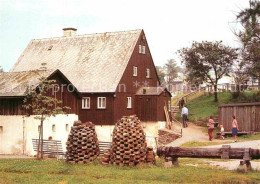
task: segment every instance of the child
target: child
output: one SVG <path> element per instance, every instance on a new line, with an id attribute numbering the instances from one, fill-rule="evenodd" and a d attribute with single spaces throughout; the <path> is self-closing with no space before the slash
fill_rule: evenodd
<path id="1" fill-rule="evenodd" d="M 223 125 L 220 125 L 221 138 L 224 139 L 224 134 L 225 136 L 224 129 Z"/>

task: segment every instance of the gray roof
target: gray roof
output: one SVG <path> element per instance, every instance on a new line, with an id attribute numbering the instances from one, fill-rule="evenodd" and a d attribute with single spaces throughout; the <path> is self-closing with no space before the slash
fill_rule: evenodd
<path id="1" fill-rule="evenodd" d="M 136 93 L 136 95 L 159 95 L 163 92 L 165 91 L 169 93 L 171 95 L 168 91 L 167 88 L 163 87 L 141 87 L 141 89 L 140 87 Z"/>
<path id="2" fill-rule="evenodd" d="M 40 77 L 48 77 L 48 75 L 52 72 L 50 71 L 40 70 L 36 70 L 34 71 L 14 72 L 1 72 L 0 75 L 0 96 L 4 97 L 19 96 L 24 96 L 24 94 L 26 90 L 28 85 L 31 86 L 37 86 L 39 82 Z"/>
<path id="3" fill-rule="evenodd" d="M 77 35 L 69 37 L 64 37 L 44 39 L 32 40 L 19 58 L 18 60 L 11 70 L 11 72 L 17 72 L 29 70 L 36 70 L 40 68 L 42 63 L 47 63 L 46 68 L 54 70 L 59 69 L 78 90 L 80 92 L 115 92 L 118 85 L 122 77 L 142 30 L 135 30 L 129 31 L 83 35 Z"/>

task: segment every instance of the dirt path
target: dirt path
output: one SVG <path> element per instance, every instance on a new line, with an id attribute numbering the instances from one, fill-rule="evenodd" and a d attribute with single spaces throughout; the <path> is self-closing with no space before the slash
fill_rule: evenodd
<path id="1" fill-rule="evenodd" d="M 188 127 L 182 129 L 183 135 L 182 137 L 178 139 L 167 145 L 168 146 L 173 146 L 177 147 L 187 142 L 195 141 L 198 142 L 209 142 L 207 133 L 205 131 L 203 127 L 197 126 L 190 122 Z M 252 147 L 250 148 L 260 149 L 260 140 L 248 141 L 232 143 L 229 142 L 232 140 L 227 140 L 213 139 L 213 142 L 223 142 L 223 144 L 227 145 L 231 145 L 231 147 L 238 147 L 247 148 Z M 221 161 L 212 161 L 206 160 L 207 163 L 213 166 L 215 166 L 222 169 L 231 170 L 236 170 L 239 164 L 239 160 Z M 252 167 L 255 170 L 260 171 L 260 162 L 258 161 L 251 161 Z M 215 148 L 222 147 L 222 145 L 214 145 L 212 146 L 206 146 L 204 147 L 211 148 Z M 181 129 L 181 128 L 180 124 L 174 124 L 174 125 L 177 129 Z"/>
<path id="2" fill-rule="evenodd" d="M 188 142 L 196 141 L 199 142 L 210 142 L 209 139 L 208 134 L 202 129 L 206 129 L 205 128 L 198 126 L 194 125 L 193 123 L 189 123 L 187 128 L 182 128 L 182 137 L 165 146 L 172 146 L 176 147 L 180 146 L 185 143 Z M 223 144 L 226 142 L 230 142 L 230 139 L 229 141 L 227 140 L 213 139 L 212 143 L 213 142 L 223 142 Z M 175 129 L 180 129 L 181 127 L 181 125 L 177 123 L 174 123 L 173 126 L 177 128 Z"/>
<path id="3" fill-rule="evenodd" d="M 34 158 L 29 156 L 23 155 L 18 155 L 4 154 L 0 154 L 0 159 L 19 159 L 30 158 Z"/>

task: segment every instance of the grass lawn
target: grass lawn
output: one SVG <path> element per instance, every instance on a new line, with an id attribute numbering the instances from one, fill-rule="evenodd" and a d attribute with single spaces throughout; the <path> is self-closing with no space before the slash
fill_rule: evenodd
<path id="1" fill-rule="evenodd" d="M 237 137 L 238 141 L 243 141 L 241 142 L 245 141 L 260 140 L 260 133 L 258 133 L 254 135 L 247 135 L 239 136 Z M 228 138 L 224 138 L 227 140 L 233 140 L 233 137 L 226 137 Z"/>
<path id="2" fill-rule="evenodd" d="M 231 143 L 233 141 L 227 142 L 204 142 L 190 141 L 192 142 L 187 142 L 181 145 L 181 147 L 198 147 L 207 146 L 218 145 Z"/>
<path id="3" fill-rule="evenodd" d="M 103 166 L 97 161 L 87 165 L 73 165 L 67 164 L 62 161 L 58 161 L 54 159 L 49 159 L 41 161 L 38 161 L 34 159 L 0 159 L 0 183 L 3 184 L 8 183 L 12 184 L 17 183 L 24 183 L 28 184 L 33 183 L 56 183 L 60 184 L 73 183 L 89 183 L 112 184 L 123 183 L 146 184 L 155 183 L 153 184 L 168 183 L 259 183 L 260 181 L 259 172 L 238 173 L 234 171 L 219 170 L 212 166 L 206 165 L 202 165 L 198 167 L 186 166 L 186 164 L 192 164 L 201 163 L 203 162 L 199 159 L 179 158 L 180 167 L 176 167 L 167 169 L 162 166 L 163 161 L 159 159 L 156 166 L 147 166 L 130 168 L 126 167 L 108 166 Z"/>

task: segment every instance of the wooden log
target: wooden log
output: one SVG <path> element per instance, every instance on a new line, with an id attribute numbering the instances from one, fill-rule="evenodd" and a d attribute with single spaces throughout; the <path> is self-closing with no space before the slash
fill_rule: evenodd
<path id="1" fill-rule="evenodd" d="M 183 157 L 202 158 L 223 158 L 223 155 L 227 154 L 226 153 L 226 147 L 218 148 L 191 148 L 171 147 L 158 147 L 157 152 L 158 156 L 169 157 Z M 228 155 L 230 159 L 240 159 L 247 158 L 247 160 L 251 158 L 254 159 L 259 159 L 260 157 L 260 150 L 258 149 L 246 148 L 231 148 L 230 146 L 229 150 Z"/>

